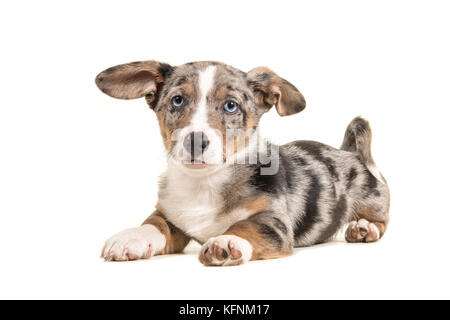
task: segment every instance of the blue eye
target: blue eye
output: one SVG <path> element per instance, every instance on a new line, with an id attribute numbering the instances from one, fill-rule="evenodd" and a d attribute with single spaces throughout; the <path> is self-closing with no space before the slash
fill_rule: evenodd
<path id="1" fill-rule="evenodd" d="M 179 96 L 174 96 L 171 101 L 173 107 L 178 108 L 182 107 L 184 103 L 184 101 L 183 97 L 178 95 Z"/>
<path id="2" fill-rule="evenodd" d="M 224 109 L 227 113 L 232 114 L 236 113 L 238 109 L 238 104 L 236 102 L 232 101 L 226 101 L 224 105 Z"/>

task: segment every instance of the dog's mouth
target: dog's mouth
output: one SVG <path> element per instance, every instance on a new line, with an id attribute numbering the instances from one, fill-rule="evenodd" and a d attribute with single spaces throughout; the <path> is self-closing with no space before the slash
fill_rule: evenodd
<path id="1" fill-rule="evenodd" d="M 188 160 L 185 160 L 182 162 L 184 166 L 190 169 L 201 169 L 209 167 L 214 166 L 213 164 L 209 164 L 204 161 L 200 159 L 192 159 Z"/>

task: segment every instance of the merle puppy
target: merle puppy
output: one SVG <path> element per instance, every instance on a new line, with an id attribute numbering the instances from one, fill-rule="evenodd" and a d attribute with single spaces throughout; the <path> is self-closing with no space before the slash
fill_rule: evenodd
<path id="1" fill-rule="evenodd" d="M 192 238 L 203 245 L 198 259 L 205 265 L 229 266 L 242 264 L 251 260 L 277 258 L 291 254 L 294 247 L 308 246 L 329 241 L 347 222 L 346 238 L 348 242 L 376 242 L 384 233 L 387 225 L 390 198 L 388 186 L 376 167 L 371 155 L 371 131 L 367 121 L 358 117 L 349 124 L 341 148 L 337 149 L 314 141 L 295 141 L 279 147 L 259 138 L 258 124 L 260 117 L 273 106 L 281 116 L 296 114 L 305 108 L 305 100 L 296 87 L 267 68 L 261 66 L 246 73 L 219 62 L 194 62 L 175 67 L 156 61 L 141 61 L 115 66 L 100 73 L 96 79 L 97 86 L 107 95 L 121 99 L 144 98 L 157 117 L 167 154 L 167 169 L 161 179 L 156 209 L 140 227 L 124 230 L 106 241 L 101 257 L 108 261 L 123 261 L 149 258 L 155 255 L 181 252 Z"/>

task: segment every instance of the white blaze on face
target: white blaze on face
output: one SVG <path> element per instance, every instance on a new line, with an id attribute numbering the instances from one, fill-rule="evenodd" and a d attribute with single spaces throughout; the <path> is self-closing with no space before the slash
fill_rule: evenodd
<path id="1" fill-rule="evenodd" d="M 218 130 L 211 128 L 208 122 L 208 111 L 207 96 L 213 88 L 215 83 L 215 76 L 216 66 L 208 66 L 205 70 L 199 71 L 199 81 L 198 85 L 199 89 L 199 100 L 198 104 L 195 108 L 191 121 L 189 125 L 177 132 L 177 137 L 176 153 L 182 161 L 183 160 L 190 159 L 190 154 L 184 149 L 183 144 L 184 137 L 192 132 L 203 132 L 207 137 L 210 142 L 208 147 L 201 157 L 203 161 L 208 164 L 221 164 L 223 159 L 222 154 L 222 135 Z"/>
<path id="2" fill-rule="evenodd" d="M 200 99 L 199 104 L 192 118 L 191 122 L 191 126 L 194 130 L 199 131 L 207 129 L 208 125 L 207 118 L 207 95 L 211 90 L 214 84 L 214 79 L 216 67 L 214 66 L 209 66 L 203 71 L 199 71 L 199 79 Z"/>

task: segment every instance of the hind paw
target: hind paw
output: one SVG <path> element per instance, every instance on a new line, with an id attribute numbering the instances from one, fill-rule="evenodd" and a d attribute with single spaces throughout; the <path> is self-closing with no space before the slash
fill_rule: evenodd
<path id="1" fill-rule="evenodd" d="M 375 224 L 368 221 L 364 219 L 359 219 L 361 220 L 351 222 L 348 227 L 345 234 L 345 238 L 347 242 L 355 243 L 362 242 L 373 242 L 377 241 L 380 237 L 380 232 L 378 228 Z"/>

